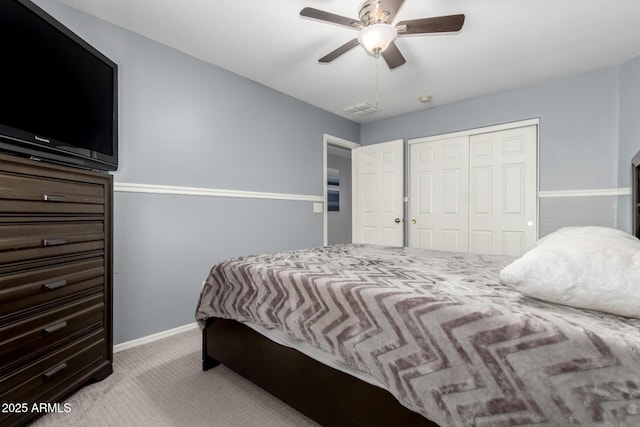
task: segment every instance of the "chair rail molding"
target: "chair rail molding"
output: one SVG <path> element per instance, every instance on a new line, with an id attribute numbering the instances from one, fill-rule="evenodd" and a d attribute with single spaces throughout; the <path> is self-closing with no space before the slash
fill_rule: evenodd
<path id="1" fill-rule="evenodd" d="M 325 199 L 323 196 L 306 195 L 269 192 L 259 192 L 239 190 L 219 189 L 196 187 L 175 186 L 148 184 L 117 182 L 114 185 L 114 192 L 138 193 L 180 195 L 215 197 L 245 198 L 283 200 L 321 202 Z"/>

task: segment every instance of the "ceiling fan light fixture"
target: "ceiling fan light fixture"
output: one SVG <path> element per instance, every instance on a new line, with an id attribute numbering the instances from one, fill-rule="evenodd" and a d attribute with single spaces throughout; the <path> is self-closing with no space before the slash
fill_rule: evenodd
<path id="1" fill-rule="evenodd" d="M 389 24 L 383 23 L 376 23 L 368 26 L 361 30 L 358 36 L 359 43 L 370 53 L 376 55 L 382 52 L 394 41 L 397 36 L 397 31 L 395 27 Z"/>

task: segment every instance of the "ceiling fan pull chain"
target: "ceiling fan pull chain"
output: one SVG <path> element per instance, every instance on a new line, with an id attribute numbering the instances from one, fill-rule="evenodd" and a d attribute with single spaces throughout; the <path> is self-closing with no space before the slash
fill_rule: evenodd
<path id="1" fill-rule="evenodd" d="M 375 64 L 375 106 L 377 110 L 378 108 L 378 65 L 380 56 L 379 52 L 377 55 L 376 53 Z"/>

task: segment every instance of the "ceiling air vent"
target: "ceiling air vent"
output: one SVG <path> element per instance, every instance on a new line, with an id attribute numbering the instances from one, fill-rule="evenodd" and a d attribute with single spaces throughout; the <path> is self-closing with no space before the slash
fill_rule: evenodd
<path id="1" fill-rule="evenodd" d="M 344 111 L 348 112 L 352 114 L 361 115 L 373 113 L 380 111 L 377 107 L 366 102 L 364 102 L 348 107 L 344 108 Z"/>

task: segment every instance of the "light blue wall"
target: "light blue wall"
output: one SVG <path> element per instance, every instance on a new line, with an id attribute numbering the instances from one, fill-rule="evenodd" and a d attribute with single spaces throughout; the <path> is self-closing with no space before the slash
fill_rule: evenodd
<path id="1" fill-rule="evenodd" d="M 410 114 L 366 124 L 361 127 L 361 143 L 365 145 L 398 138 L 409 139 L 446 133 L 539 117 L 539 190 L 546 191 L 595 189 L 609 189 L 618 187 L 618 98 L 619 78 L 618 67 L 611 67 L 473 99 L 433 108 Z M 617 226 L 617 197 L 541 199 L 539 205 L 539 232 L 542 237 L 560 227 L 568 225 L 592 225 Z"/>
<path id="2" fill-rule="evenodd" d="M 133 183 L 322 196 L 323 137 L 325 133 L 357 142 L 359 136 L 359 125 L 133 33 L 94 18 L 57 2 L 36 0 L 39 5 L 117 63 L 119 67 L 120 167 L 114 175 L 116 183 Z M 116 191 L 114 206 L 114 340 L 116 344 L 194 322 L 194 314 L 201 284 L 213 263 L 232 256 L 323 245 L 322 215 L 313 213 L 312 202 L 129 193 Z"/>
<path id="3" fill-rule="evenodd" d="M 314 214 L 308 202 L 231 198 L 121 193 L 115 192 L 115 291 L 114 300 L 115 332 L 122 342 L 193 322 L 196 304 L 202 281 L 213 264 L 229 257 L 316 246 L 322 245 L 322 215 Z"/>
<path id="4" fill-rule="evenodd" d="M 363 125 L 361 132 L 361 144 L 368 144 L 401 138 L 406 140 L 539 117 L 540 122 L 539 149 L 540 187 L 542 191 L 605 188 L 611 188 L 617 186 L 617 170 L 611 166 L 617 164 L 618 73 L 616 68 L 607 68 L 522 88 L 450 104 Z"/>

